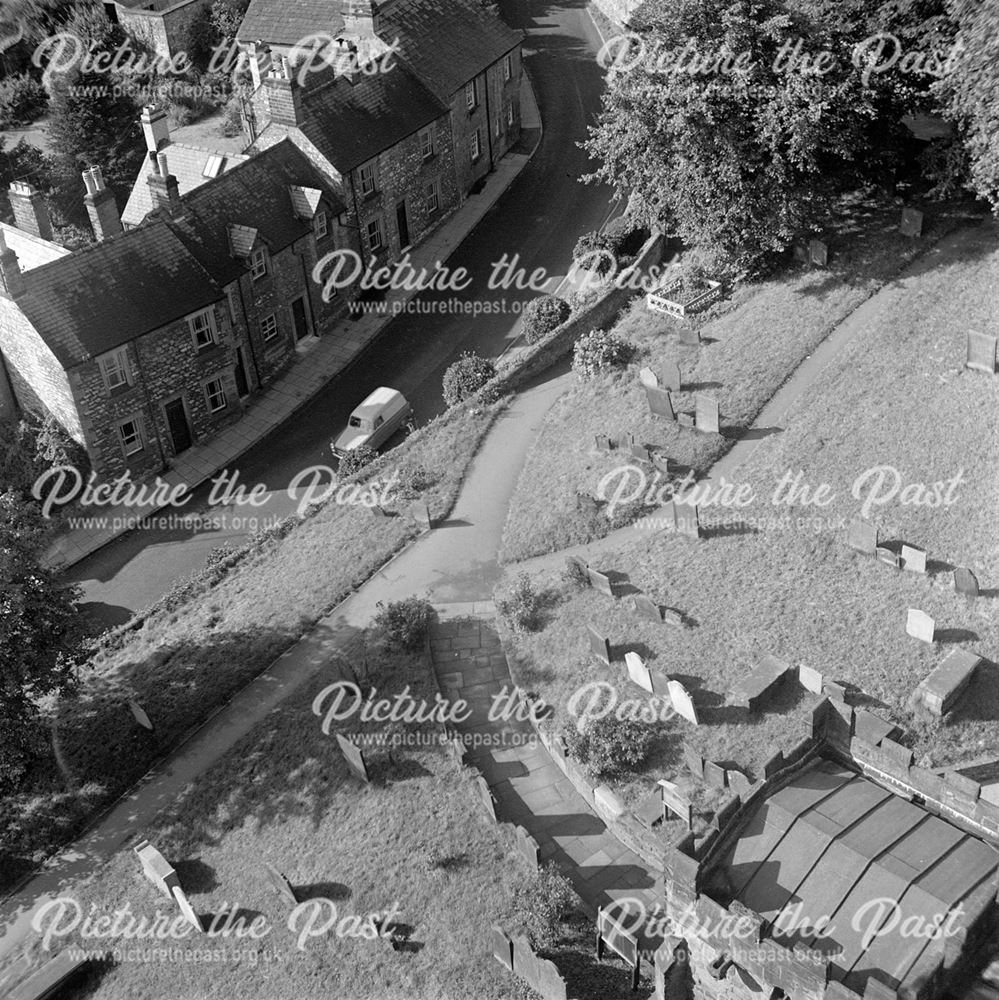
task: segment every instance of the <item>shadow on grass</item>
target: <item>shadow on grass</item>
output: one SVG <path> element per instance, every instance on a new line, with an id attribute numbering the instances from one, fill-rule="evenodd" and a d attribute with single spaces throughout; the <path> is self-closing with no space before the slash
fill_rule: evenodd
<path id="1" fill-rule="evenodd" d="M 934 637 L 935 641 L 940 643 L 947 644 L 966 642 L 976 642 L 980 640 L 980 636 L 975 632 L 971 630 L 962 628 L 947 628 L 936 630 Z"/>
<path id="2" fill-rule="evenodd" d="M 181 886 L 186 894 L 211 892 L 220 886 L 214 868 L 197 858 L 176 861 L 173 866 L 180 881 Z"/>
<path id="3" fill-rule="evenodd" d="M 293 886 L 293 890 L 297 899 L 300 903 L 312 899 L 329 899 L 335 902 L 348 899 L 352 896 L 352 890 L 345 884 L 333 881 L 321 882 Z"/>
<path id="4" fill-rule="evenodd" d="M 983 661 L 977 668 L 974 678 L 947 720 L 952 725 L 966 722 L 981 721 L 993 721 L 999 719 L 999 665 L 990 661 Z"/>

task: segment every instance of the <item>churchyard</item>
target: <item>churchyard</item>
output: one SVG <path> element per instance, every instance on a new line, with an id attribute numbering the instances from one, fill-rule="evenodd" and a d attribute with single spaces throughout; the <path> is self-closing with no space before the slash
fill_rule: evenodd
<path id="1" fill-rule="evenodd" d="M 751 485 L 755 499 L 743 508 L 699 507 L 700 539 L 637 525 L 614 536 L 620 541 L 590 564 L 610 577 L 614 597 L 593 586 L 567 584 L 561 557 L 553 556 L 531 571 L 536 591 L 552 590 L 542 629 L 511 634 L 517 682 L 555 706 L 551 732 L 571 725 L 568 702 L 584 683 L 610 682 L 618 699 L 648 699 L 625 655 L 634 650 L 654 675 L 679 681 L 690 694 L 698 724 L 677 716 L 664 723 L 646 765 L 611 782 L 628 806 L 645 797 L 656 778 L 689 780 L 684 748 L 759 777 L 774 751 L 792 746 L 809 734 L 813 708 L 822 694 L 847 699 L 907 731 L 917 763 L 934 769 L 990 754 L 999 739 L 999 688 L 991 653 L 999 642 L 996 601 L 999 558 L 993 526 L 997 500 L 997 377 L 965 367 L 968 330 L 995 330 L 999 262 L 991 223 L 963 231 L 947 253 L 887 292 L 877 319 L 839 355 L 786 417 L 785 430 L 764 439 L 734 480 Z M 984 658 L 941 716 L 910 704 L 917 687 L 957 649 Z M 737 692 L 771 655 L 790 668 L 786 677 L 752 707 Z M 620 423 L 640 418 L 645 404 L 636 373 L 630 371 L 631 401 L 618 409 Z M 866 541 L 869 555 L 849 545 L 852 521 L 867 514 Z M 787 472 L 798 489 L 796 503 L 772 502 Z M 642 595 L 677 614 L 662 624 L 652 620 Z M 918 627 L 906 633 L 911 610 L 932 619 L 930 635 Z M 967 581 L 962 569 L 970 570 L 981 586 L 977 599 L 962 592 Z M 605 663 L 587 625 L 608 641 L 611 663 Z"/>
<path id="2" fill-rule="evenodd" d="M 691 469 L 700 476 L 718 459 L 801 362 L 848 314 L 897 275 L 916 255 L 960 223 L 968 205 L 937 206 L 926 217 L 921 238 L 913 239 L 900 232 L 900 208 L 847 198 L 830 228 L 829 242 L 834 250 L 825 268 L 806 266 L 761 282 L 736 285 L 722 301 L 684 321 L 648 310 L 643 296 L 634 301 L 611 332 L 638 349 L 628 371 L 612 372 L 572 387 L 548 413 L 530 453 L 509 510 L 502 547 L 504 561 L 513 562 L 587 541 L 606 533 L 610 522 L 592 499 L 602 476 L 622 463 L 620 453 L 600 451 L 596 438 L 632 434 L 638 442 L 655 446 L 670 460 L 672 480 Z M 656 373 L 665 386 L 674 365 L 680 369 L 681 392 L 671 393 L 677 413 L 694 410 L 697 393 L 718 401 L 722 434 L 696 434 L 650 415 L 637 371 L 645 366 Z M 616 523 L 628 523 L 642 512 L 637 504 L 618 511 Z M 700 331 L 700 347 L 682 342 L 684 329 Z"/>

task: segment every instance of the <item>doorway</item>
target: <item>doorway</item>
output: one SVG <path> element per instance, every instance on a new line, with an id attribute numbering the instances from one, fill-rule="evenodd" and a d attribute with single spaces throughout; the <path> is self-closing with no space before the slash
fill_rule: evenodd
<path id="1" fill-rule="evenodd" d="M 242 347 L 238 347 L 236 353 L 235 380 L 238 394 L 240 399 L 244 399 L 249 396 L 250 391 L 245 362 L 244 352 Z"/>
<path id="2" fill-rule="evenodd" d="M 172 443 L 174 453 L 179 454 L 191 447 L 193 439 L 184 404 L 183 396 L 164 405 L 164 410 Z"/>
<path id="3" fill-rule="evenodd" d="M 410 246 L 410 235 L 408 225 L 408 219 L 406 205 L 404 200 L 397 204 L 397 224 L 399 237 L 400 251 L 405 249 Z"/>
<path id="4" fill-rule="evenodd" d="M 311 334 L 311 329 L 306 308 L 304 296 L 300 296 L 291 303 L 294 330 L 296 342 L 300 341 L 307 337 Z"/>

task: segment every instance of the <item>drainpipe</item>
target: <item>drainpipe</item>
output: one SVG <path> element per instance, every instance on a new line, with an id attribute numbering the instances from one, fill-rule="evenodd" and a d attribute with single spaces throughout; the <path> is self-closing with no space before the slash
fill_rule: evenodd
<path id="1" fill-rule="evenodd" d="M 489 154 L 490 172 L 495 169 L 493 158 L 492 128 L 493 126 L 491 114 L 489 95 L 490 88 L 489 79 L 489 72 L 487 67 L 484 77 L 484 83 L 486 110 L 487 126 L 487 138 Z"/>

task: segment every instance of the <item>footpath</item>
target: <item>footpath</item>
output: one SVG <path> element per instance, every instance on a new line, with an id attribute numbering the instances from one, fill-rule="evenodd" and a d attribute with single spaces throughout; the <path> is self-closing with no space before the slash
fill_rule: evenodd
<path id="1" fill-rule="evenodd" d="M 171 488 L 185 485 L 192 490 L 230 464 L 290 418 L 328 382 L 343 373 L 360 354 L 372 345 L 393 319 L 393 307 L 416 296 L 416 290 L 390 290 L 384 298 L 385 311 L 358 313 L 356 318 L 344 318 L 326 334 L 300 349 L 308 355 L 251 400 L 241 420 L 204 443 L 195 445 L 173 460 L 170 469 L 159 477 Z M 432 269 L 437 261 L 445 262 L 492 208 L 530 161 L 540 142 L 541 119 L 533 89 L 525 73 L 521 86 L 522 138 L 520 146 L 506 155 L 487 178 L 483 190 L 467 199 L 442 227 L 410 254 L 414 270 Z M 153 515 L 163 507 L 159 502 L 140 506 L 117 506 L 102 511 L 101 525 L 76 527 L 59 534 L 44 554 L 43 561 L 49 568 L 65 570 L 131 529 L 140 519 Z"/>

